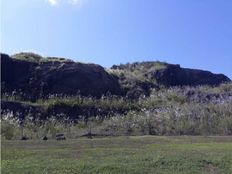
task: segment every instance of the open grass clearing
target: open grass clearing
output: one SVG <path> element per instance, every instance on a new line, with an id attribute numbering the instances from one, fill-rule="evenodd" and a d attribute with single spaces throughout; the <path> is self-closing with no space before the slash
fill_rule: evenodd
<path id="1" fill-rule="evenodd" d="M 39 174 L 44 173 L 59 174 L 72 173 L 77 174 L 88 173 L 103 173 L 107 174 L 126 173 L 156 173 L 160 174 L 167 173 L 173 174 L 181 173 L 186 174 L 205 173 L 228 174 L 232 173 L 232 137 L 226 136 L 222 137 L 218 136 L 212 137 L 184 136 L 169 137 L 163 136 L 133 136 L 129 137 L 112 137 L 88 139 L 84 138 L 61 141 L 50 140 L 46 141 L 38 140 L 30 140 L 26 141 L 14 140 L 10 141 L 2 140 L 2 173 L 7 174 L 13 173 L 22 174 Z"/>

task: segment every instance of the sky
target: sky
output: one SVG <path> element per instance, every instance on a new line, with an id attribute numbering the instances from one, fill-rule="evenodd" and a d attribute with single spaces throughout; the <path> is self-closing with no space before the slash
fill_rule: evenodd
<path id="1" fill-rule="evenodd" d="M 82 62 L 99 64 L 105 67 L 109 67 L 116 64 L 139 61 L 164 61 L 170 63 L 179 64 L 183 67 L 202 69 L 211 71 L 215 73 L 223 73 L 232 79 L 232 0 L 1 0 L 1 28 L 0 32 L 1 36 L 1 51 L 10 55 L 20 52 L 34 52 L 46 56 L 55 56 L 68 58 Z"/>

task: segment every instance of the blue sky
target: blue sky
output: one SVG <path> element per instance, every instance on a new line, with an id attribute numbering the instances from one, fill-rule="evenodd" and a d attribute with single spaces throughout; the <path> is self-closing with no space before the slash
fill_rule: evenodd
<path id="1" fill-rule="evenodd" d="M 110 65 L 137 61 L 156 60 L 179 64 L 184 67 L 203 69 L 209 70 L 216 73 L 223 73 L 232 78 L 232 0 L 1 0 L 1 52 L 12 54 L 23 51 L 35 52 L 45 56 L 55 56 L 71 58 L 76 61 L 97 63 L 105 67 L 110 67 Z"/>

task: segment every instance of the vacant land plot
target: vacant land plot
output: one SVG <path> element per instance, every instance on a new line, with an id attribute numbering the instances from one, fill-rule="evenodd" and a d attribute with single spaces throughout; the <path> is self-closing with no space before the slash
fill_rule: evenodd
<path id="1" fill-rule="evenodd" d="M 232 137 L 191 137 L 187 136 L 179 137 L 164 137 L 146 136 L 140 137 L 137 136 L 133 137 L 114 137 L 87 139 L 80 139 L 60 141 L 50 140 L 46 141 L 38 140 L 31 140 L 25 141 L 15 140 L 10 141 L 2 140 L 2 160 L 1 169 L 3 174 L 41 174 L 45 173 L 52 174 L 89 174 L 93 173 L 100 174 L 122 174 L 126 173 L 137 174 L 151 174 L 155 173 L 160 174 L 208 174 L 232 174 Z"/>

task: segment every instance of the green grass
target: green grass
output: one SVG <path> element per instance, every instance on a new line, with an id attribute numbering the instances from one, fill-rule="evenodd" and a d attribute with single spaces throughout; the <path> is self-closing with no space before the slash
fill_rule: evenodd
<path id="1" fill-rule="evenodd" d="M 192 137 L 188 136 L 178 137 L 134 136 L 136 137 L 114 137 L 87 139 L 80 139 L 61 141 L 50 140 L 46 142 L 41 140 L 33 140 L 25 141 L 15 140 L 10 141 L 2 140 L 2 174 L 41 174 L 45 173 L 52 174 L 89 174 L 93 173 L 100 174 L 122 174 L 126 173 L 137 174 L 151 174 L 155 173 L 160 174 L 208 174 L 228 174 L 232 173 L 232 137 Z"/>

